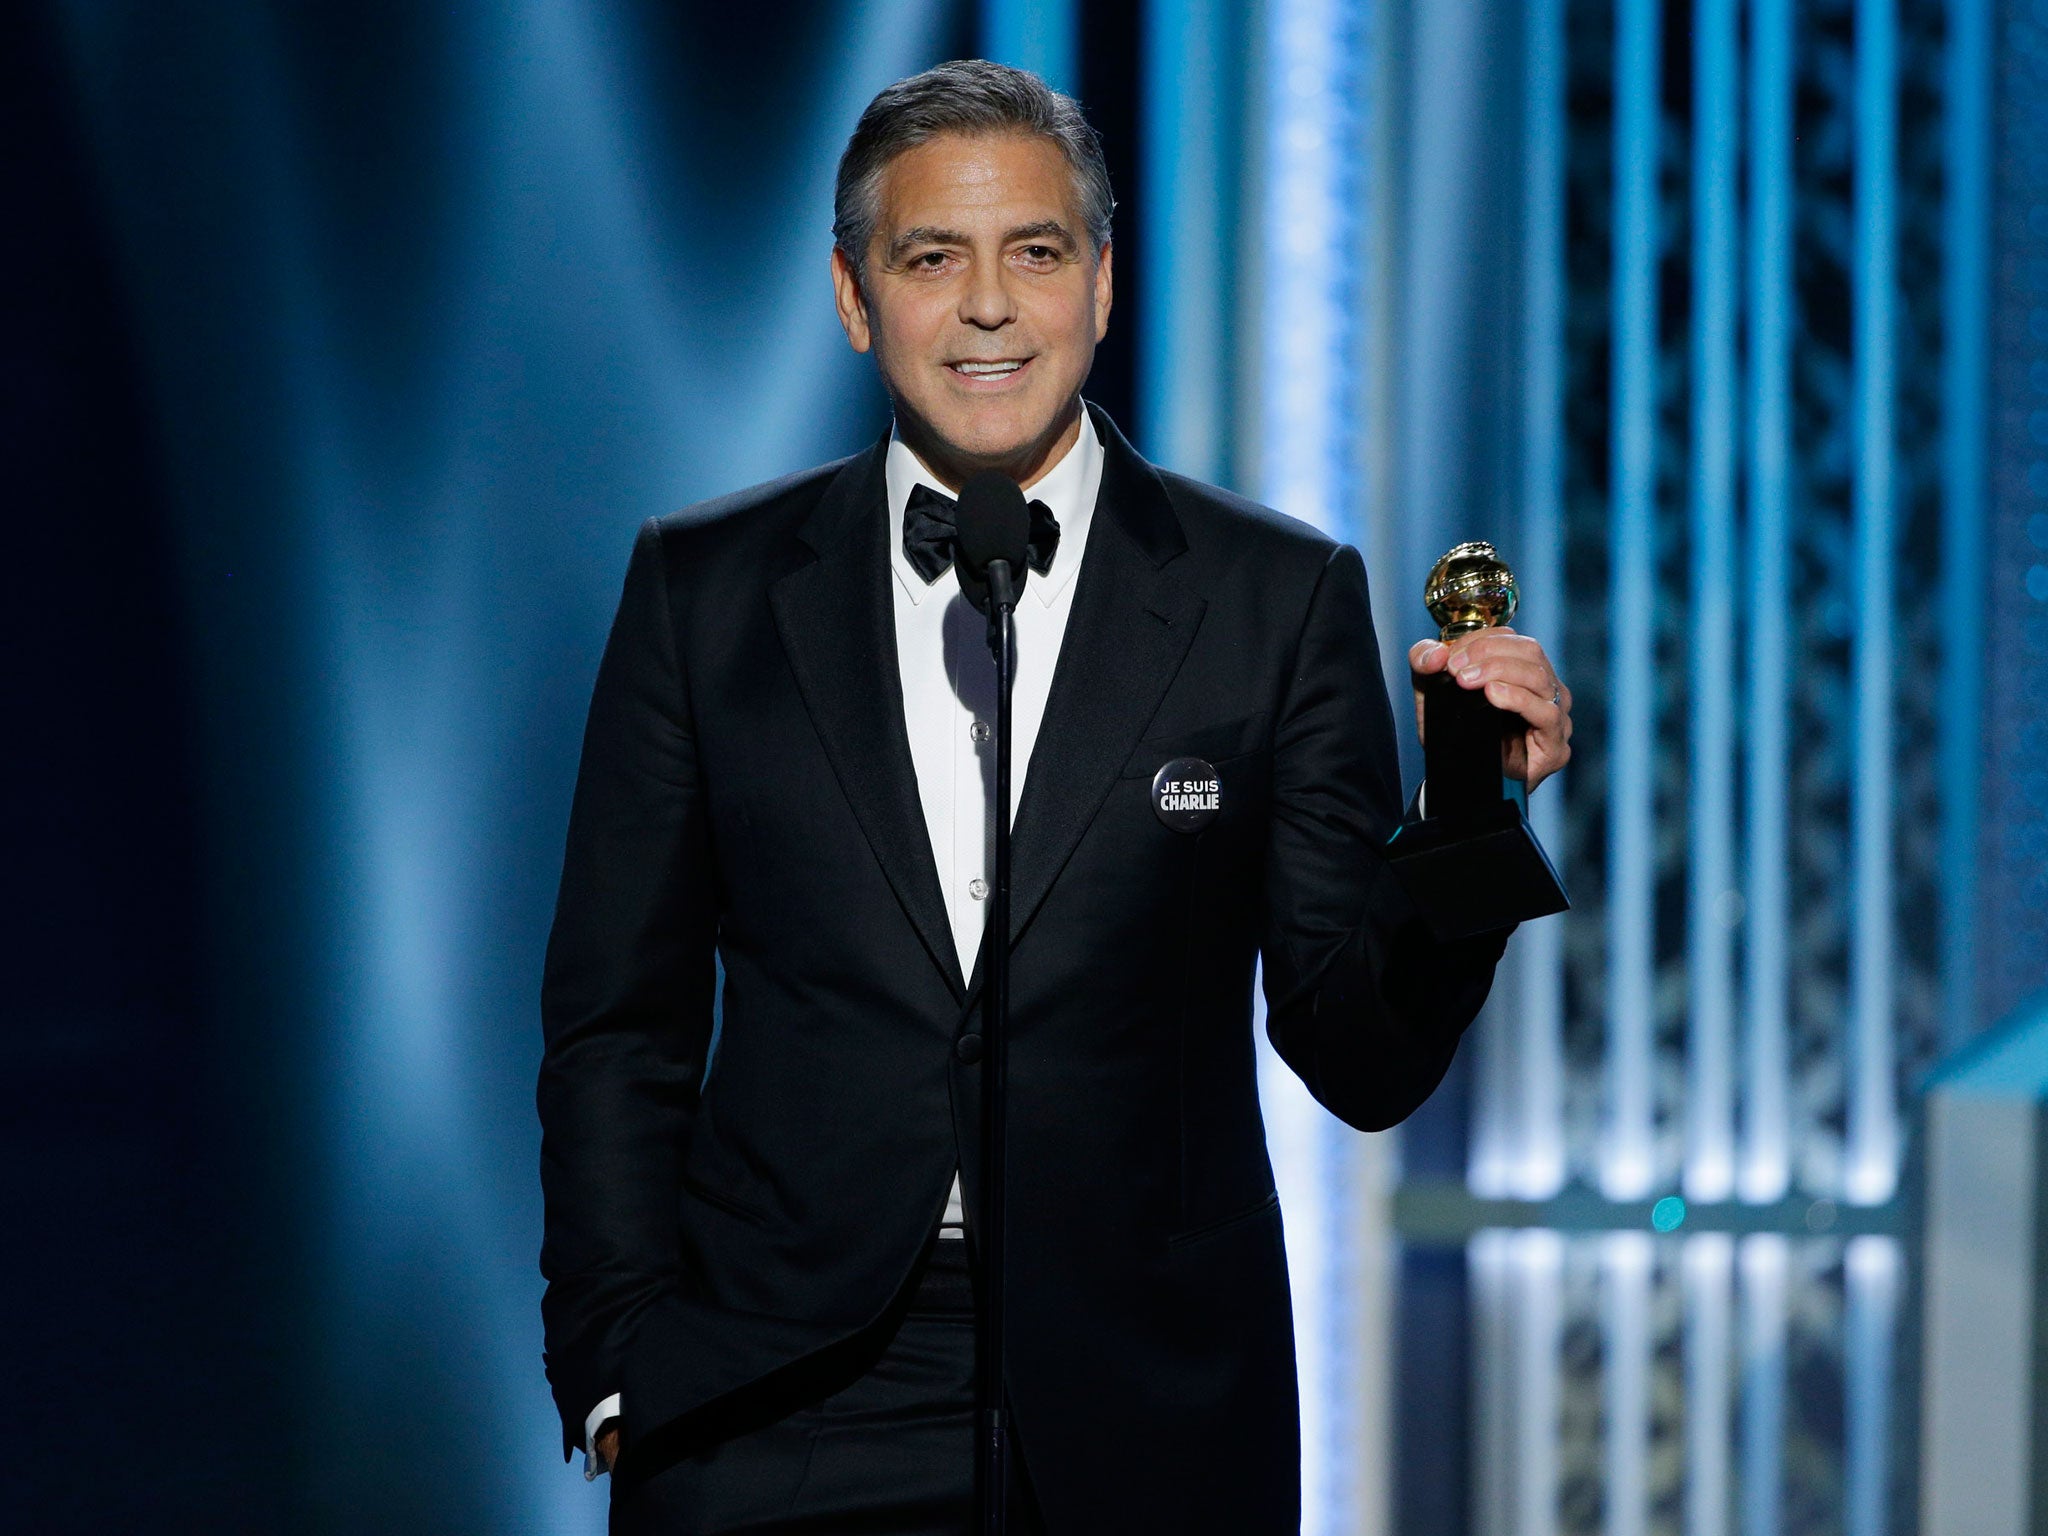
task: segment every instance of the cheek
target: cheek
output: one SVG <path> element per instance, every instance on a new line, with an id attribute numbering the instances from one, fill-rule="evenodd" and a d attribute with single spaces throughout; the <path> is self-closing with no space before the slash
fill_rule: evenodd
<path id="1" fill-rule="evenodd" d="M 1036 315 L 1040 334 L 1055 345 L 1075 363 L 1082 362 L 1100 337 L 1100 323 L 1091 289 L 1075 295 L 1061 294 L 1056 302 L 1048 303 Z"/>
<path id="2" fill-rule="evenodd" d="M 937 337 L 946 316 L 945 305 L 918 296 L 898 296 L 885 307 L 870 307 L 870 323 L 876 354 L 886 367 L 894 365 L 913 372 L 915 364 L 931 357 L 937 348 Z"/>

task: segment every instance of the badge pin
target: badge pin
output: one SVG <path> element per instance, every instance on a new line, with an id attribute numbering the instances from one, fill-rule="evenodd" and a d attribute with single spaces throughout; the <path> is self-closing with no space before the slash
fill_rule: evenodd
<path id="1" fill-rule="evenodd" d="M 1164 825 L 1177 832 L 1198 832 L 1214 820 L 1220 809 L 1221 790 L 1220 779 L 1212 765 L 1198 757 L 1181 757 L 1169 761 L 1158 770 L 1152 781 L 1151 796 L 1156 814 Z"/>

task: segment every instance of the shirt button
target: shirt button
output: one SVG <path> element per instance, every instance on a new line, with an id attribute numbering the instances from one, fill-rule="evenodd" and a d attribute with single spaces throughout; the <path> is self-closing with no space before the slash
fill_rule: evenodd
<path id="1" fill-rule="evenodd" d="M 977 720 L 970 726 L 970 740 L 977 744 L 985 743 L 990 739 L 991 731 L 988 724 Z"/>
<path id="2" fill-rule="evenodd" d="M 972 898 L 978 901 L 985 899 L 989 890 L 986 880 L 976 877 L 969 882 L 968 890 Z"/>

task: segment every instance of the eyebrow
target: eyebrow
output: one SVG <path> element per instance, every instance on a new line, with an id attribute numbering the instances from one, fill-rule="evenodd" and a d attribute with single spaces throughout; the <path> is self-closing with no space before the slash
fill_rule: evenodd
<path id="1" fill-rule="evenodd" d="M 971 238 L 963 232 L 935 226 L 920 225 L 903 231 L 891 241 L 885 259 L 893 266 L 908 250 L 921 245 L 970 245 Z M 1013 227 L 1003 234 L 1003 244 L 1007 245 L 1029 240 L 1055 240 L 1071 251 L 1079 248 L 1068 228 L 1058 220 L 1042 220 Z"/>

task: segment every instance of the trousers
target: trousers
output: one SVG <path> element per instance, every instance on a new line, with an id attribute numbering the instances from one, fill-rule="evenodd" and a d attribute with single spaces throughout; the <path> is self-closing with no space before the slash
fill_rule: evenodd
<path id="1" fill-rule="evenodd" d="M 975 1299 L 966 1241 L 934 1239 L 891 1309 L 855 1345 L 799 1377 L 780 1417 L 661 1465 L 615 1473 L 609 1529 L 616 1536 L 818 1536 L 865 1532 L 865 1536 L 969 1536 L 974 1526 Z M 1011 1441 L 1009 1530 L 1016 1536 L 1043 1536 L 1044 1527 L 1015 1436 Z"/>

